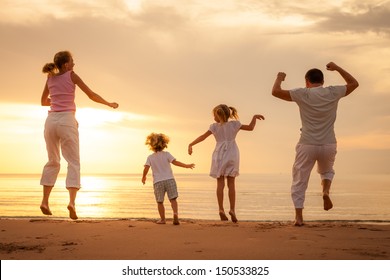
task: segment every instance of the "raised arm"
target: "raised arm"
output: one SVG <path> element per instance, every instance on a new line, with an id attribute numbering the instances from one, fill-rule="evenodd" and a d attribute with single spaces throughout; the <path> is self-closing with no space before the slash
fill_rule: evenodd
<path id="1" fill-rule="evenodd" d="M 328 71 L 336 71 L 340 74 L 347 84 L 346 85 L 346 95 L 348 95 L 358 87 L 359 85 L 358 81 L 349 73 L 339 66 L 334 63 L 335 62 L 331 62 L 326 65 Z"/>
<path id="2" fill-rule="evenodd" d="M 278 98 L 288 101 L 292 101 L 292 99 L 289 91 L 287 90 L 283 90 L 281 87 L 281 83 L 285 80 L 286 74 L 282 72 L 279 72 L 275 80 L 272 90 L 272 95 Z"/>
<path id="3" fill-rule="evenodd" d="M 91 90 L 82 80 L 76 73 L 72 72 L 72 80 L 88 97 L 95 102 L 108 106 L 115 109 L 118 108 L 119 105 L 116 103 L 115 102 L 111 103 L 107 101 L 99 95 Z"/>
<path id="4" fill-rule="evenodd" d="M 262 120 L 264 120 L 264 116 L 257 114 L 259 115 L 254 115 L 251 121 L 248 125 L 241 125 L 240 129 L 243 130 L 249 131 L 253 131 L 254 127 L 255 129 L 256 121 L 257 119 Z"/>
<path id="5" fill-rule="evenodd" d="M 193 146 L 203 141 L 209 136 L 213 133 L 209 130 L 197 138 L 192 142 L 190 143 L 188 147 L 188 152 L 190 156 L 192 153 L 192 146 Z"/>
<path id="6" fill-rule="evenodd" d="M 195 166 L 195 164 L 191 163 L 193 164 L 186 164 L 176 160 L 173 160 L 172 163 L 173 164 L 176 166 L 179 166 L 180 167 L 193 169 Z"/>

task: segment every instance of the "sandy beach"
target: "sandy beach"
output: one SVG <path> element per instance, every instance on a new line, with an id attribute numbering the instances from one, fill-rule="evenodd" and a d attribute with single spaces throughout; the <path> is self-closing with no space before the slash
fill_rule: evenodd
<path id="1" fill-rule="evenodd" d="M 302 227 L 295 227 L 289 222 L 240 222 L 236 224 L 230 222 L 195 220 L 181 220 L 181 225 L 175 227 L 170 221 L 165 225 L 159 225 L 151 220 L 134 220 L 130 219 L 108 220 L 80 220 L 76 221 L 45 218 L 15 219 L 2 218 L 0 222 L 0 256 L 2 260 L 159 260 L 349 260 L 388 260 L 390 256 L 390 224 L 369 224 L 358 222 L 324 221 L 318 222 L 308 222 Z"/>

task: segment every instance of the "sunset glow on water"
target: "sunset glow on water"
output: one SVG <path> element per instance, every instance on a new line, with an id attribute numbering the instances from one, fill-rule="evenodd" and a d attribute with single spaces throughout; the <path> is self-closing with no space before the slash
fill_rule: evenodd
<path id="1" fill-rule="evenodd" d="M 142 218 L 157 219 L 158 215 L 152 185 L 150 181 L 143 187 L 140 175 L 91 175 L 82 177 L 83 185 L 76 200 L 78 214 L 81 219 Z M 335 207 L 327 212 L 322 209 L 322 199 L 319 185 L 312 178 L 307 193 L 307 201 L 305 207 L 305 219 L 310 220 L 345 220 L 390 221 L 390 191 L 387 186 L 389 179 L 387 175 L 368 178 L 343 178 L 335 179 L 332 197 Z M 288 221 L 293 219 L 293 208 L 289 191 L 290 175 L 281 175 L 243 174 L 238 177 L 236 186 L 237 196 L 236 212 L 240 220 L 261 221 L 267 220 L 276 221 Z M 0 175 L 0 212 L 2 217 L 43 217 L 39 208 L 43 188 L 39 184 L 39 175 Z M 187 174 L 176 175 L 179 193 L 178 203 L 180 217 L 190 219 L 219 220 L 215 192 L 216 182 L 206 174 L 195 175 Z M 52 218 L 68 218 L 68 212 L 66 208 L 68 201 L 68 193 L 64 186 L 64 176 L 58 178 L 58 184 L 53 190 L 50 201 L 50 206 L 53 213 Z M 172 214 L 169 201 L 165 199 L 165 206 L 168 219 Z M 227 189 L 225 189 L 225 209 L 228 210 Z"/>

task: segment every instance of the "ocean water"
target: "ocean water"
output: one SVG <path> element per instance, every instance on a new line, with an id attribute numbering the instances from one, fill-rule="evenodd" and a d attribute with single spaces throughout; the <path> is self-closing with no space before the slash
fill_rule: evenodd
<path id="1" fill-rule="evenodd" d="M 306 197 L 304 216 L 305 220 L 331 220 L 379 222 L 390 222 L 390 175 L 354 176 L 337 176 L 333 183 L 331 195 L 334 205 L 333 210 L 327 211 L 322 210 L 322 200 L 320 182 L 317 174 L 312 174 Z M 153 192 L 153 188 L 150 175 L 146 184 L 142 186 L 140 174 L 119 174 L 103 175 L 82 175 L 82 189 L 78 192 L 77 203 L 77 211 L 80 219 L 116 219 L 121 218 L 128 219 L 137 218 L 158 219 L 158 214 Z M 289 221 L 294 219 L 294 210 L 290 195 L 291 176 L 287 174 L 241 174 L 236 180 L 236 213 L 239 220 L 256 221 Z M 40 175 L 12 174 L 13 175 L 1 174 L 0 179 L 0 217 L 15 218 L 45 217 L 41 214 L 39 207 L 42 197 L 42 188 L 39 184 Z M 178 185 L 179 195 L 178 201 L 180 218 L 190 219 L 219 220 L 215 190 L 217 181 L 206 174 L 176 174 L 175 177 Z M 65 187 L 64 176 L 60 175 L 51 196 L 50 207 L 53 213 L 53 218 L 68 218 L 68 212 L 66 208 L 68 201 L 68 193 Z M 169 200 L 165 199 L 165 204 L 167 219 L 172 216 Z M 226 187 L 225 192 L 225 211 L 229 210 L 228 196 Z"/>

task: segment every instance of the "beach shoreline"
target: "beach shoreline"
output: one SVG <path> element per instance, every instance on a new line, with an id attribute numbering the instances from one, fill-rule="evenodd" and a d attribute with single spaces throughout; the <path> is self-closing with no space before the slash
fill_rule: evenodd
<path id="1" fill-rule="evenodd" d="M 236 224 L 229 221 L 182 219 L 180 226 L 174 226 L 169 218 L 166 225 L 157 225 L 153 219 L 82 219 L 75 221 L 64 219 L 41 217 L 43 218 L 0 218 L 0 256 L 2 260 L 388 260 L 390 256 L 390 222 L 377 220 L 365 221 L 306 221 L 304 227 L 294 227 L 291 221 L 240 221 Z"/>

